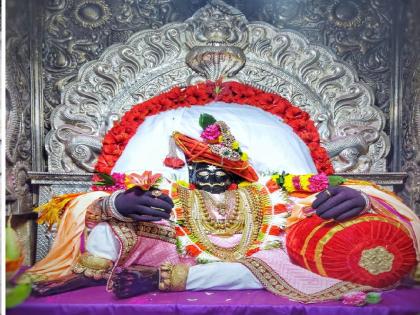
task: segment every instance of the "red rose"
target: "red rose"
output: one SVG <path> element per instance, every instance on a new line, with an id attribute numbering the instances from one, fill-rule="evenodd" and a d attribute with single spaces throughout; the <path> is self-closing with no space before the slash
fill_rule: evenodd
<path id="1" fill-rule="evenodd" d="M 272 105 L 274 103 L 275 99 L 275 97 L 270 93 L 264 93 L 260 95 L 259 94 L 258 100 L 258 104 L 261 105 Z"/>
<path id="2" fill-rule="evenodd" d="M 182 92 L 180 87 L 176 87 L 172 89 L 169 92 L 165 93 L 166 98 L 172 100 L 178 100 Z"/>
<path id="3" fill-rule="evenodd" d="M 176 234 L 177 237 L 182 236 L 184 236 L 184 233 L 179 226 L 175 226 L 175 230 Z"/>
<path id="4" fill-rule="evenodd" d="M 174 105 L 173 101 L 170 101 L 172 100 L 166 98 L 162 98 L 160 101 L 161 109 L 165 110 L 172 109 Z"/>
<path id="5" fill-rule="evenodd" d="M 164 165 L 171 168 L 177 169 L 182 168 L 185 164 L 185 162 L 179 158 L 177 157 L 173 157 L 167 156 L 164 160 Z"/>
<path id="6" fill-rule="evenodd" d="M 279 235 L 283 232 L 283 230 L 277 226 L 271 226 L 271 227 L 268 233 L 270 235 L 278 236 Z"/>
<path id="7" fill-rule="evenodd" d="M 270 193 L 271 193 L 279 189 L 279 187 L 277 183 L 277 182 L 272 179 L 270 179 L 266 184 L 266 186 Z"/>
<path id="8" fill-rule="evenodd" d="M 233 183 L 231 184 L 230 184 L 228 188 L 226 189 L 230 191 L 233 190 L 237 190 L 238 189 L 238 185 L 234 183 Z"/>
<path id="9" fill-rule="evenodd" d="M 121 133 L 125 131 L 124 130 L 125 128 L 119 123 L 117 124 L 115 124 L 110 131 L 113 134 L 114 138 L 118 138 L 116 137 L 121 134 Z"/>
<path id="10" fill-rule="evenodd" d="M 114 144 L 104 144 L 102 148 L 102 151 L 107 154 L 119 155 L 122 154 L 122 150 L 120 150 L 119 146 Z"/>
<path id="11" fill-rule="evenodd" d="M 123 143 L 129 140 L 130 139 L 130 135 L 125 132 L 121 132 L 120 134 L 116 135 L 115 136 L 116 142 L 119 143 Z"/>
<path id="12" fill-rule="evenodd" d="M 127 125 L 133 126 L 133 127 L 137 128 L 139 124 L 140 124 L 145 120 L 139 115 L 133 115 L 128 117 L 127 116 L 126 121 Z"/>
<path id="13" fill-rule="evenodd" d="M 314 133 L 308 132 L 305 130 L 301 130 L 299 133 L 299 135 L 304 142 L 308 142 L 313 140 L 314 141 L 319 141 L 319 137 L 317 133 Z"/>
<path id="14" fill-rule="evenodd" d="M 283 204 L 277 204 L 275 205 L 274 206 L 274 213 L 277 214 L 282 213 L 287 211 L 287 209 L 285 205 Z"/>
<path id="15" fill-rule="evenodd" d="M 260 248 L 258 247 L 251 249 L 247 251 L 246 256 L 251 256 L 256 253 L 260 251 Z"/>
<path id="16" fill-rule="evenodd" d="M 307 122 L 302 120 L 293 120 L 289 122 L 289 125 L 294 129 L 292 130 L 297 131 L 295 132 L 301 131 L 305 129 L 307 125 Z"/>
<path id="17" fill-rule="evenodd" d="M 105 136 L 103 140 L 103 143 L 106 144 L 113 144 L 115 141 L 115 139 L 113 135 L 111 134 L 113 133 L 108 132 Z"/>
<path id="18" fill-rule="evenodd" d="M 197 257 L 202 251 L 194 245 L 187 245 L 185 249 L 188 254 L 193 257 Z"/>
<path id="19" fill-rule="evenodd" d="M 294 106 L 286 109 L 285 116 L 288 119 L 300 119 L 307 120 L 309 117 L 309 115 L 305 112 L 298 108 Z"/>

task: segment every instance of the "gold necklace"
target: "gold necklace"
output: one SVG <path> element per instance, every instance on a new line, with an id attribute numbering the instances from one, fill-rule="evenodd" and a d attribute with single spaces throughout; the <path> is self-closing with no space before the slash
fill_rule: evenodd
<path id="1" fill-rule="evenodd" d="M 239 191 L 230 191 L 225 193 L 224 198 L 223 205 L 223 209 L 224 210 L 220 211 L 220 202 L 218 205 L 216 202 L 208 192 L 199 190 L 197 196 L 199 202 L 201 206 L 200 209 L 205 221 L 209 225 L 213 228 L 220 229 L 229 229 L 239 221 L 239 216 L 240 212 L 239 205 Z M 224 218 L 217 218 L 213 213 L 217 213 Z"/>
<path id="2" fill-rule="evenodd" d="M 195 195 L 197 200 L 198 210 L 202 220 L 201 224 L 203 225 L 208 233 L 213 234 L 228 236 L 232 236 L 234 234 L 242 232 L 244 224 L 244 217 L 240 210 L 239 204 L 240 202 L 239 197 L 239 193 L 235 192 L 233 200 L 231 201 L 231 205 L 233 216 L 228 218 L 218 219 L 212 216 L 206 204 L 203 192 L 198 190 Z M 214 212 L 218 210 L 213 209 Z"/>
<path id="3" fill-rule="evenodd" d="M 262 222 L 263 214 L 262 199 L 259 190 L 252 185 L 238 190 L 239 201 L 238 206 L 243 217 L 238 220 L 242 231 L 242 236 L 240 242 L 235 246 L 227 248 L 219 246 L 210 241 L 208 235 L 211 231 L 202 216 L 204 204 L 200 202 L 200 192 L 196 190 L 191 191 L 183 187 L 179 187 L 178 191 L 184 214 L 186 226 L 203 246 L 205 251 L 214 256 L 224 261 L 235 261 L 244 257 L 246 252 L 257 239 Z M 235 229 L 240 227 L 235 225 Z"/>

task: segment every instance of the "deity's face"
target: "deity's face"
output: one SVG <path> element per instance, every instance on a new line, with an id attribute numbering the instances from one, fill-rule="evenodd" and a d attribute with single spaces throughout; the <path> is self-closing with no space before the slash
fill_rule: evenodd
<path id="1" fill-rule="evenodd" d="M 221 168 L 216 166 L 203 163 L 197 163 L 192 165 L 191 174 L 191 182 L 199 189 L 206 191 L 210 193 L 217 194 L 224 192 L 229 186 L 232 183 L 232 179 L 231 175 Z"/>

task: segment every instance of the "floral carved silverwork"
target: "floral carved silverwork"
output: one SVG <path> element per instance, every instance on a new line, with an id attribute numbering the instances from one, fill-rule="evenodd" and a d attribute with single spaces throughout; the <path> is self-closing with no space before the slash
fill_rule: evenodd
<path id="1" fill-rule="evenodd" d="M 116 120 L 132 106 L 176 86 L 183 86 L 206 80 L 236 80 L 262 89 L 280 94 L 309 113 L 319 129 L 322 141 L 332 158 L 336 170 L 340 172 L 386 172 L 385 158 L 389 150 L 388 136 L 383 131 L 385 118 L 381 111 L 374 106 L 374 97 L 370 88 L 359 81 L 353 68 L 341 61 L 326 47 L 312 44 L 301 33 L 276 28 L 263 22 L 249 22 L 241 12 L 221 1 L 211 1 L 183 23 L 170 23 L 156 30 L 145 30 L 134 34 L 124 43 L 114 45 L 106 49 L 99 59 L 85 63 L 80 69 L 76 80 L 63 86 L 61 104 L 56 107 L 51 117 L 51 129 L 46 138 L 49 170 L 55 172 L 75 172 L 92 171 L 102 138 Z"/>

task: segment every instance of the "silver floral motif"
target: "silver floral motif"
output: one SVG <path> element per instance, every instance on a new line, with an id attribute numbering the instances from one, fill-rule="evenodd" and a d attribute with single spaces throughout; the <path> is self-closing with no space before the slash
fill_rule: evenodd
<path id="1" fill-rule="evenodd" d="M 103 25 L 110 19 L 111 15 L 110 10 L 108 6 L 104 1 L 100 0 L 85 0 L 77 4 L 74 9 L 74 15 L 77 23 L 83 27 L 92 29 L 97 28 Z"/>

